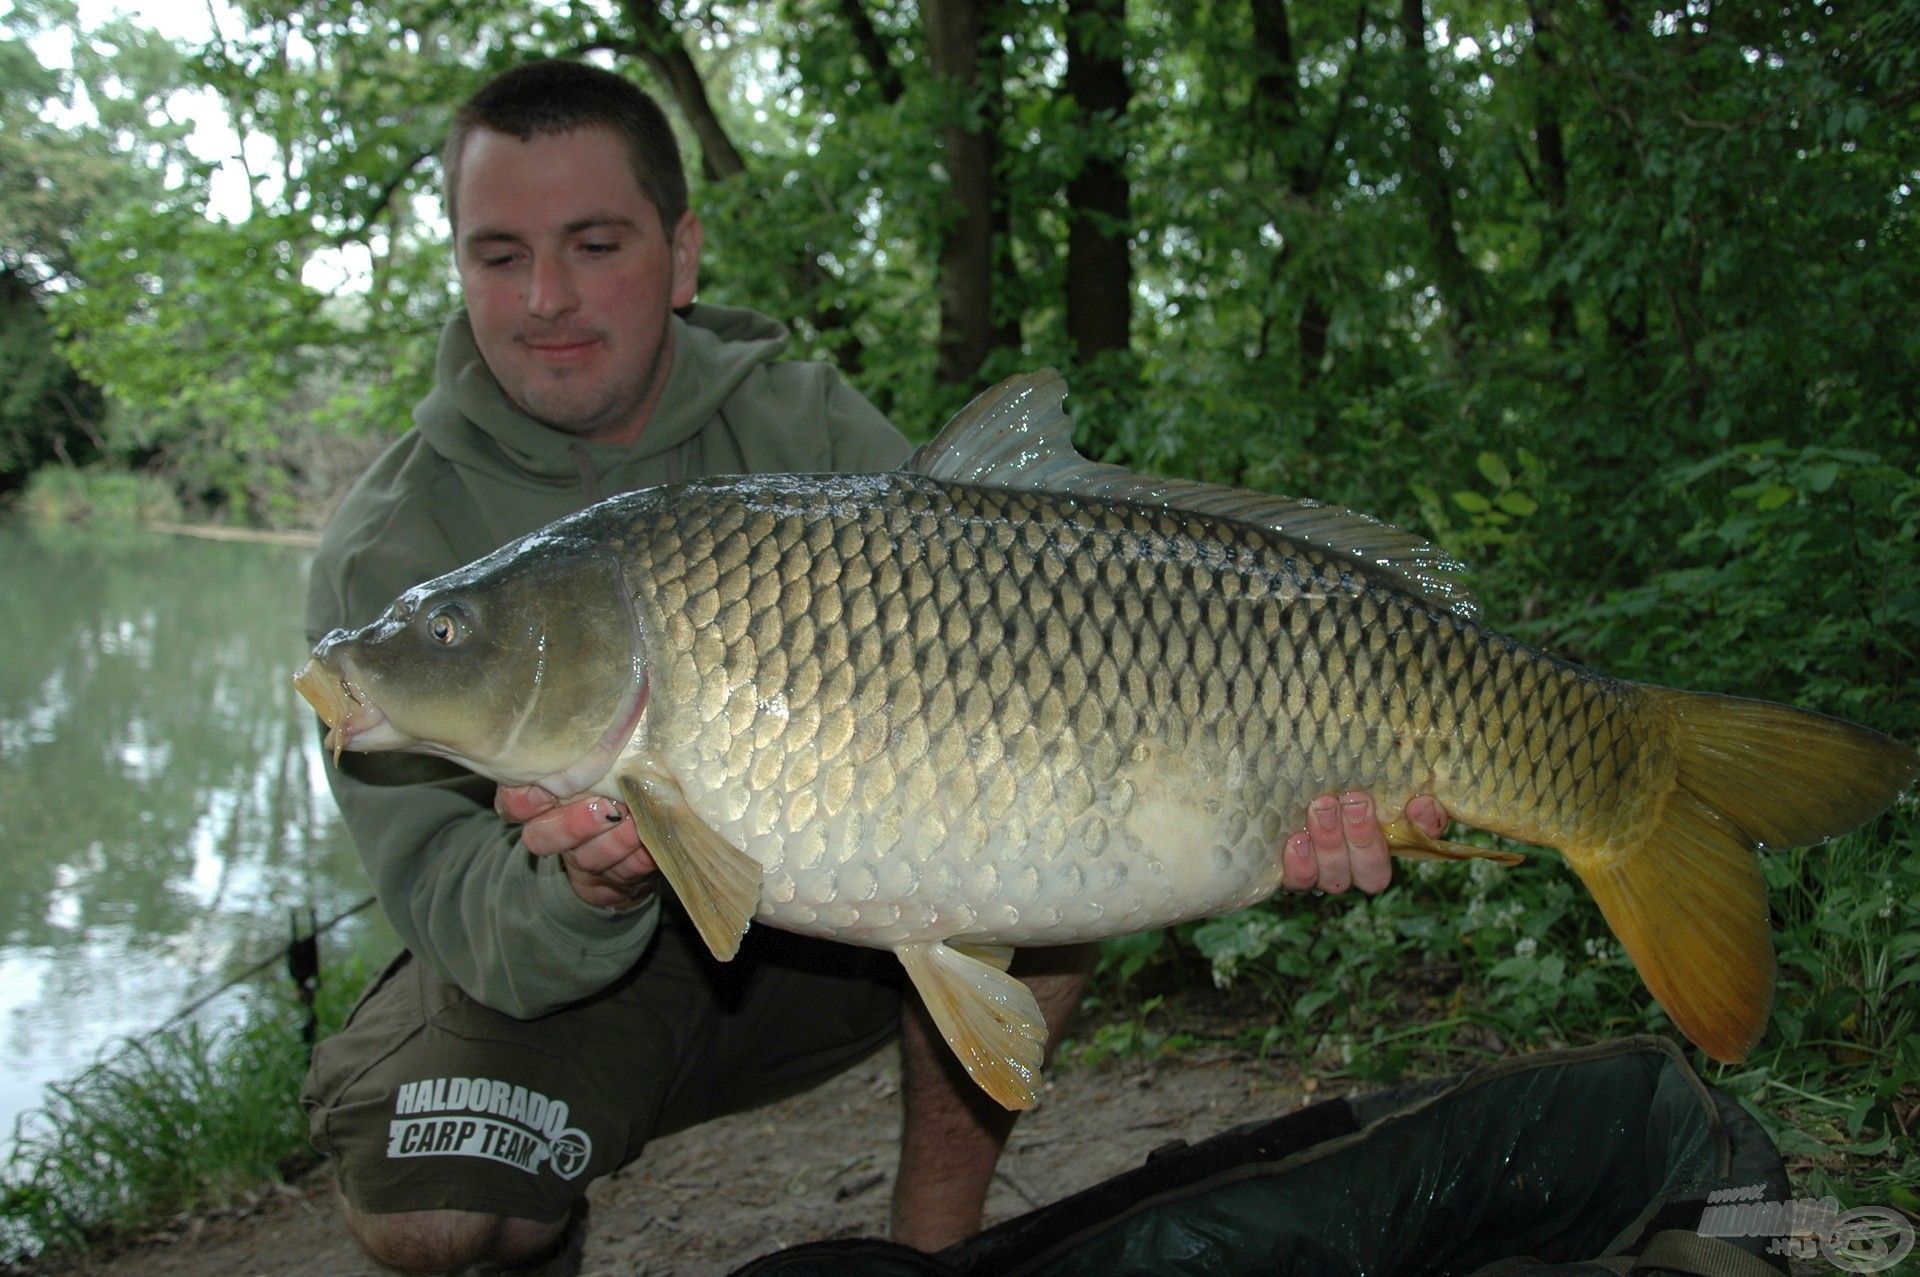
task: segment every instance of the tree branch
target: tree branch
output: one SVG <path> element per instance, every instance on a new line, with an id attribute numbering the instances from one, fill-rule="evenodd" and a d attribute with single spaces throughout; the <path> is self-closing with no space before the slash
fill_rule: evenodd
<path id="1" fill-rule="evenodd" d="M 657 4 L 642 0 L 624 0 L 622 8 L 631 21 L 636 38 L 623 46 L 613 46 L 619 51 L 641 58 L 669 90 L 700 143 L 703 175 L 716 182 L 745 173 L 746 162 L 714 112 L 702 77 L 674 27 L 672 17 Z"/>
<path id="2" fill-rule="evenodd" d="M 354 224 L 330 237 L 332 247 L 339 248 L 351 243 L 364 242 L 370 235 L 372 227 L 386 211 L 395 194 L 418 169 L 437 154 L 437 147 L 423 147 L 416 150 L 367 200 L 360 215 Z"/>

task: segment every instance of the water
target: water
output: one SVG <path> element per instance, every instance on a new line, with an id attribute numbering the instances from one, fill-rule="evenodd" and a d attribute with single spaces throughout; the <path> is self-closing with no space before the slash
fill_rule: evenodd
<path id="1" fill-rule="evenodd" d="M 328 793 L 312 716 L 287 683 L 306 649 L 301 620 L 308 552 L 284 547 L 212 542 L 133 532 L 114 537 L 0 524 L 0 1151 L 10 1144 L 17 1116 L 40 1105 L 47 1084 L 74 1077 L 124 1036 L 143 1034 L 287 943 L 290 908 L 331 919 L 367 896 L 367 882 Z M 380 945 L 373 909 L 323 941 L 323 958 L 350 943 Z"/>

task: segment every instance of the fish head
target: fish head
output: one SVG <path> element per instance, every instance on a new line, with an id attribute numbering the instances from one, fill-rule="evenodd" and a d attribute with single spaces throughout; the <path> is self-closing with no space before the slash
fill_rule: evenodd
<path id="1" fill-rule="evenodd" d="M 538 784 L 563 797 L 582 792 L 605 775 L 640 725 L 647 698 L 647 665 L 631 592 L 614 553 L 571 538 L 535 534 L 473 564 L 407 590 L 376 620 L 356 630 L 334 630 L 319 643 L 293 683 L 328 726 L 327 746 L 335 752 L 407 750 L 447 757 L 502 784 Z"/>

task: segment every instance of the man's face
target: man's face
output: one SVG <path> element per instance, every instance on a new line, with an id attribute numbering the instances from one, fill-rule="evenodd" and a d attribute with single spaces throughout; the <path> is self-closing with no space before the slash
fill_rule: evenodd
<path id="1" fill-rule="evenodd" d="M 456 257 L 470 320 L 481 354 L 510 399 L 530 416 L 570 435 L 605 442 L 631 442 L 639 436 L 672 364 L 670 311 L 693 300 L 703 231 L 693 213 L 684 214 L 669 240 L 654 205 L 637 184 L 626 149 L 612 129 L 591 127 L 523 140 L 488 130 L 474 130 L 463 147 L 457 192 Z"/>

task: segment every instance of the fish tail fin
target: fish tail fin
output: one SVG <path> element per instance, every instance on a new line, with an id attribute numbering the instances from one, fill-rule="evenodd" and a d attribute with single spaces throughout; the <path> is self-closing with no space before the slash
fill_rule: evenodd
<path id="1" fill-rule="evenodd" d="M 1873 818 L 1920 775 L 1920 754 L 1888 737 L 1839 719 L 1767 702 L 1641 686 L 1649 721 L 1664 721 L 1673 755 L 1669 789 L 1646 804 L 1647 818 L 1609 840 L 1567 846 L 1563 853 L 1595 898 L 1648 988 L 1684 1034 L 1718 1061 L 1741 1061 L 1764 1032 L 1773 990 L 1774 960 L 1758 846 L 1787 847 L 1820 842 Z"/>

